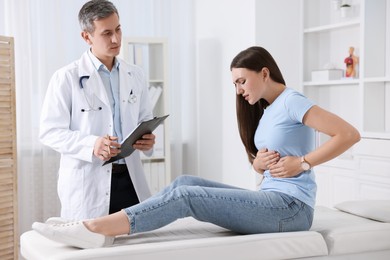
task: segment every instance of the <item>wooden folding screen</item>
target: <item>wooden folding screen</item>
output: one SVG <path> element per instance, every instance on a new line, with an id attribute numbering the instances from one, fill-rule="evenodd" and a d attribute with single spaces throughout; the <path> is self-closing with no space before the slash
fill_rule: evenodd
<path id="1" fill-rule="evenodd" d="M 14 48 L 13 38 L 0 36 L 0 259 L 4 260 L 9 259 L 17 259 L 18 253 L 18 244 L 19 238 L 17 230 L 17 187 L 16 154 L 16 127 L 15 104 Z"/>

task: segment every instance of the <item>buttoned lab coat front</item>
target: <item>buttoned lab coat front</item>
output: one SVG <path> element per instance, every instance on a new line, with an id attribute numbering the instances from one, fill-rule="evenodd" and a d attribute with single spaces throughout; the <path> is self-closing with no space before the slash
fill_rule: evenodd
<path id="1" fill-rule="evenodd" d="M 93 155 L 94 144 L 98 138 L 107 134 L 113 135 L 113 121 L 112 112 L 105 88 L 99 75 L 92 63 L 86 51 L 80 59 L 57 71 L 51 78 L 42 108 L 40 128 L 40 139 L 42 143 L 61 153 L 58 181 L 58 193 L 61 203 L 61 217 L 75 220 L 93 218 L 109 214 L 109 206 L 112 164 L 102 166 L 103 162 Z M 153 118 L 145 77 L 140 68 L 119 60 L 120 100 L 120 114 L 123 136 L 126 137 L 140 122 Z M 133 154 L 125 159 L 136 192 L 140 202 L 151 196 L 140 159 L 140 152 L 136 150 Z M 129 96 L 131 92 L 136 98 L 136 102 L 130 102 Z M 81 87 L 79 81 L 82 76 L 90 76 L 83 79 L 83 87 Z M 81 112 L 93 108 L 88 112 Z M 149 155 L 153 151 L 148 151 Z"/>

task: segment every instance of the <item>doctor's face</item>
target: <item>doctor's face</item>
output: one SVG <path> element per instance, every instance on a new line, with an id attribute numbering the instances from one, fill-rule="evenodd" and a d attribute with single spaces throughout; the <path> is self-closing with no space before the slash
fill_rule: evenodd
<path id="1" fill-rule="evenodd" d="M 115 56 L 117 56 L 120 52 L 122 33 L 118 15 L 114 13 L 106 18 L 94 21 L 95 30 L 92 34 L 88 33 L 86 40 L 88 44 L 90 44 L 93 54 L 104 63 L 104 61 L 112 60 Z"/>

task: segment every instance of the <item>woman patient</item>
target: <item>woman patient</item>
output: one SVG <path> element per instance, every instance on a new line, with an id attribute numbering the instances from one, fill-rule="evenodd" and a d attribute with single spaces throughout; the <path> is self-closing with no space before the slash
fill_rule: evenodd
<path id="1" fill-rule="evenodd" d="M 242 234 L 299 231 L 309 230 L 312 223 L 315 203 L 316 189 L 313 167 L 336 157 L 360 140 L 360 134 L 354 127 L 339 117 L 321 108 L 300 93 L 291 88 L 287 87 L 277 64 L 268 51 L 261 47 L 254 46 L 240 52 L 232 61 L 230 67 L 234 86 L 236 90 L 236 109 L 239 132 L 250 162 L 256 172 L 264 176 L 261 187 L 258 191 L 247 190 L 192 176 L 180 176 L 161 192 L 140 203 L 113 214 L 93 219 L 62 224 L 52 224 L 35 222 L 32 228 L 44 236 L 58 242 L 81 248 L 93 248 L 111 245 L 115 236 L 150 231 L 166 225 L 178 219 L 190 216 L 200 221 L 209 222 Z M 328 141 L 315 148 L 315 130 L 330 136 Z"/>

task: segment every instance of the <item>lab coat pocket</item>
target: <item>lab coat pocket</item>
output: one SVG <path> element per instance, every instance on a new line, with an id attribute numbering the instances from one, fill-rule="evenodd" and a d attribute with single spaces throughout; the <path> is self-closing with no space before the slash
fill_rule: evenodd
<path id="1" fill-rule="evenodd" d="M 64 168 L 66 169 L 60 169 L 59 173 L 58 188 L 58 193 L 61 203 L 63 212 L 67 212 L 72 215 L 74 211 L 79 211 L 82 207 L 83 198 L 84 190 L 84 169 Z"/>

